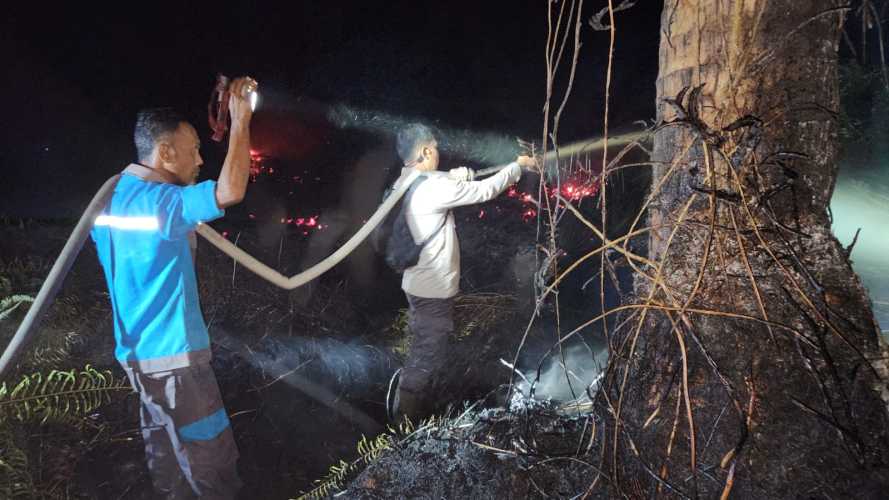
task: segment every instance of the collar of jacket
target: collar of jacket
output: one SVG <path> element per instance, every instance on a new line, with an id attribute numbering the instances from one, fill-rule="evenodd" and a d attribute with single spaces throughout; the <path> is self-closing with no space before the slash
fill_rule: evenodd
<path id="1" fill-rule="evenodd" d="M 152 168 L 140 164 L 132 163 L 124 169 L 122 173 L 135 176 L 145 181 L 150 182 L 160 183 L 179 184 L 178 179 L 171 173 L 159 168 Z"/>

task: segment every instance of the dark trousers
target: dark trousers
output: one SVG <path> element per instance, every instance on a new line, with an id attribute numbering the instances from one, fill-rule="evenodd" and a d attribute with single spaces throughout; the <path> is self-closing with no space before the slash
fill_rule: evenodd
<path id="1" fill-rule="evenodd" d="M 238 452 L 214 373 L 209 365 L 201 364 L 162 372 L 145 373 L 128 366 L 123 366 L 133 387 L 140 395 L 140 417 L 148 467 L 155 490 L 162 498 L 176 499 L 185 498 L 230 499 L 235 497 L 241 484 L 236 468 Z"/>
<path id="2" fill-rule="evenodd" d="M 397 412 L 410 417 L 414 420 L 428 416 L 436 403 L 435 386 L 446 370 L 448 343 L 454 328 L 453 315 L 454 299 L 422 298 L 405 293 L 409 304 L 408 325 L 413 338 L 405 365 L 402 369 L 399 382 Z"/>

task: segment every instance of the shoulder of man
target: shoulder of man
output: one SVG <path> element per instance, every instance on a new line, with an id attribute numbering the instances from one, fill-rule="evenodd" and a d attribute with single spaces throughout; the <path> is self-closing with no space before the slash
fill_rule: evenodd
<path id="1" fill-rule="evenodd" d="M 418 181 L 418 187 L 431 188 L 446 186 L 456 186 L 460 181 L 450 178 L 446 172 L 435 171 L 425 173 Z"/>
<path id="2" fill-rule="evenodd" d="M 432 193 L 440 193 L 454 188 L 457 181 L 448 177 L 446 173 L 437 171 L 433 172 L 427 172 L 420 176 L 415 182 L 412 189 L 414 193 L 417 197 L 425 197 Z"/>
<path id="3" fill-rule="evenodd" d="M 181 187 L 171 184 L 146 181 L 137 177 L 130 175 L 123 175 L 115 189 L 115 201 L 126 201 L 130 203 L 146 202 L 152 204 L 157 203 L 172 196 L 177 196 L 180 192 Z"/>

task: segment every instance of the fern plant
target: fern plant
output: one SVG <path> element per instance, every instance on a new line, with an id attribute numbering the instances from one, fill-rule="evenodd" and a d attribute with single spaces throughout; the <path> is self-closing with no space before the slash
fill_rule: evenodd
<path id="1" fill-rule="evenodd" d="M 27 295 L 13 295 L 0 300 L 0 321 L 4 320 L 14 312 L 21 304 L 34 302 L 34 298 Z"/>
<path id="2" fill-rule="evenodd" d="M 114 377 L 109 370 L 99 371 L 87 364 L 84 369 L 73 369 L 69 371 L 53 370 L 47 375 L 38 372 L 24 377 L 16 384 L 10 387 L 5 382 L 0 385 L 0 425 L 12 419 L 22 422 L 36 422 L 45 423 L 49 420 L 70 423 L 72 418 L 85 416 L 103 404 L 110 401 L 111 394 L 131 390 L 125 379 Z"/>
<path id="3" fill-rule="evenodd" d="M 44 328 L 31 347 L 21 358 L 19 362 L 19 368 L 26 371 L 37 371 L 58 366 L 70 358 L 73 346 L 80 341 L 80 328 L 73 330 L 67 330 L 69 325 L 88 324 L 89 320 L 82 308 L 76 295 L 58 299 L 55 304 L 52 319 Z M 21 305 L 33 303 L 35 299 L 28 295 L 13 295 L 0 299 L 0 321 L 13 319 L 13 313 L 27 310 Z M 0 332 L 8 331 L 5 326 Z M 16 325 L 11 325 L 13 331 Z"/>
<path id="4" fill-rule="evenodd" d="M 0 384 L 0 498 L 43 498 L 48 490 L 43 491 L 34 483 L 27 454 L 17 438 L 28 435 L 27 426 L 56 423 L 83 429 L 91 422 L 85 417 L 102 405 L 111 401 L 112 395 L 130 390 L 126 379 L 114 377 L 109 370 L 101 371 L 87 365 L 83 369 L 53 370 L 46 374 L 39 372 L 23 376 L 15 385 Z"/>
<path id="5" fill-rule="evenodd" d="M 386 431 L 375 438 L 369 440 L 365 435 L 357 444 L 358 458 L 350 462 L 342 460 L 330 467 L 327 476 L 314 482 L 318 485 L 310 491 L 299 496 L 296 500 L 319 500 L 329 496 L 333 492 L 342 488 L 346 482 L 346 480 L 361 468 L 366 467 L 377 461 L 385 451 L 393 449 L 402 444 L 409 438 L 424 429 L 436 428 L 441 424 L 441 419 L 433 416 L 421 423 L 420 427 L 416 427 L 406 416 L 396 427 L 388 426 Z"/>

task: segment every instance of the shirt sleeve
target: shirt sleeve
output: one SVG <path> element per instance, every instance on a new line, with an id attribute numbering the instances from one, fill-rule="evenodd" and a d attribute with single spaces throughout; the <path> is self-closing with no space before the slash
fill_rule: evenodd
<path id="1" fill-rule="evenodd" d="M 208 180 L 195 185 L 173 188 L 162 197 L 159 208 L 161 223 L 162 236 L 167 239 L 175 239 L 184 237 L 200 223 L 214 220 L 224 215 L 224 210 L 218 207 L 215 194 L 216 181 Z"/>
<path id="2" fill-rule="evenodd" d="M 496 174 L 484 180 L 478 181 L 457 181 L 445 178 L 440 179 L 422 193 L 421 199 L 426 200 L 421 204 L 433 209 L 447 209 L 489 201 L 499 195 L 510 185 L 518 181 L 521 175 L 521 169 L 517 163 L 512 162 Z M 424 183 L 419 189 L 433 183 Z"/>

